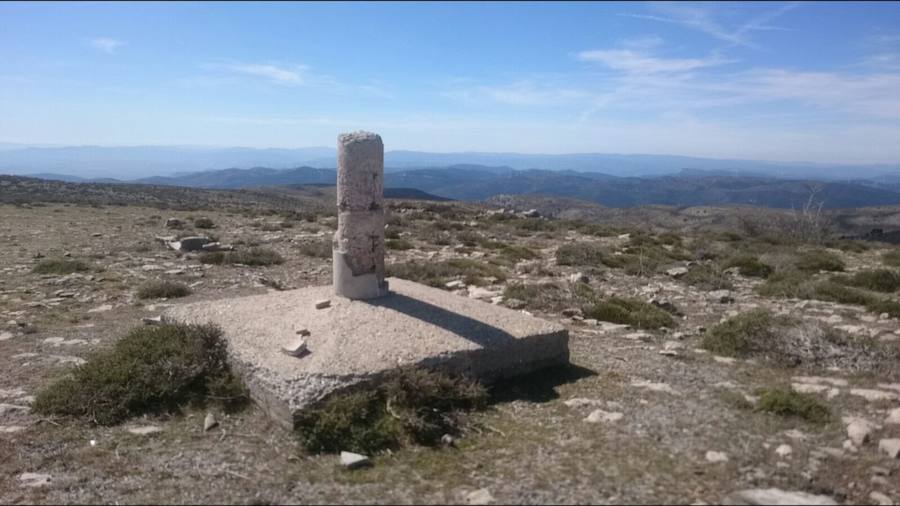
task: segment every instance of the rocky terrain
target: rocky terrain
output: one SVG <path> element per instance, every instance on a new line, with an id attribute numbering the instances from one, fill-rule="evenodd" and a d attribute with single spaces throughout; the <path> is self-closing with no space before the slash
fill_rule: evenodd
<path id="1" fill-rule="evenodd" d="M 775 499 L 889 504 L 900 501 L 900 331 L 895 284 L 879 282 L 897 265 L 893 246 L 875 242 L 797 239 L 794 228 L 732 226 L 705 212 L 665 209 L 618 210 L 618 221 L 585 215 L 576 220 L 492 205 L 391 200 L 387 232 L 390 273 L 563 323 L 570 330 L 571 365 L 493 386 L 490 408 L 475 414 L 472 429 L 451 448 L 412 447 L 374 456 L 370 468 L 343 470 L 336 455 L 312 455 L 254 406 L 238 413 L 189 409 L 180 414 L 151 416 L 112 426 L 37 414 L 31 408 L 39 389 L 134 327 L 151 323 L 167 305 L 331 283 L 330 238 L 336 223 L 328 190 L 285 189 L 274 201 L 271 192 L 148 193 L 147 200 L 77 201 L 40 197 L 42 190 L 0 206 L 0 397 L 0 503 L 128 502 L 133 503 L 293 502 L 410 503 L 706 503 Z M 269 266 L 202 262 L 204 253 L 175 251 L 165 242 L 205 234 L 238 252 L 265 249 L 285 260 Z M 721 338 L 729 329 L 718 324 L 763 311 L 781 323 L 759 331 L 770 347 L 728 350 Z M 160 279 L 185 284 L 190 294 L 177 298 L 140 298 L 141 286 Z M 34 268 L 50 259 L 74 266 L 68 274 Z M 769 404 L 773 392 L 800 394 L 805 411 L 788 400 Z M 860 211 L 860 227 L 879 226 L 876 212 Z M 608 304 L 618 300 L 637 301 L 632 309 L 611 311 Z M 758 331 L 735 323 L 737 341 Z M 108 187 L 107 197 L 133 191 Z M 169 218 L 181 220 L 181 227 L 166 228 Z M 0 194 L 23 181 L 9 179 Z"/>

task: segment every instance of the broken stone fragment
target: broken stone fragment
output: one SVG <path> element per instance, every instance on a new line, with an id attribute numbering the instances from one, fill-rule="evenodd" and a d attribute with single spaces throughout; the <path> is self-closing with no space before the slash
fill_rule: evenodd
<path id="1" fill-rule="evenodd" d="M 207 413 L 207 414 L 204 420 L 204 431 L 208 431 L 217 426 L 218 422 L 216 418 L 213 413 Z"/>
<path id="2" fill-rule="evenodd" d="M 347 469 L 353 469 L 365 466 L 370 465 L 370 461 L 368 457 L 359 454 L 343 451 L 340 454 L 340 464 Z"/>
<path id="3" fill-rule="evenodd" d="M 308 349 L 305 339 L 299 338 L 282 348 L 282 352 L 288 355 L 296 357 L 300 357 L 307 353 Z M 310 335 L 307 330 L 305 335 Z M 301 331 L 297 331 L 300 332 L 305 331 L 305 328 Z M 301 334 L 302 337 L 305 334 Z"/>
<path id="4" fill-rule="evenodd" d="M 162 324 L 163 318 L 162 320 L 162 316 L 158 316 L 154 317 L 145 317 L 140 320 L 146 325 L 157 325 Z"/>
<path id="5" fill-rule="evenodd" d="M 185 223 L 181 220 L 176 218 L 168 218 L 165 223 L 165 227 L 168 228 L 181 228 L 184 224 Z"/>
<path id="6" fill-rule="evenodd" d="M 752 489 L 735 492 L 722 500 L 722 504 L 727 505 L 793 505 L 800 504 L 820 506 L 830 506 L 838 504 L 832 498 L 821 495 L 815 495 L 803 492 L 786 491 L 775 488 L 767 489 Z"/>
<path id="7" fill-rule="evenodd" d="M 180 241 L 170 243 L 170 245 L 173 249 L 184 252 L 201 251 L 204 245 L 212 242 L 210 238 L 205 236 L 190 236 L 182 238 Z"/>
<path id="8" fill-rule="evenodd" d="M 879 450 L 887 455 L 892 459 L 896 459 L 900 458 L 900 439 L 882 439 L 879 443 Z"/>
<path id="9" fill-rule="evenodd" d="M 234 248 L 230 245 L 224 245 L 218 242 L 209 242 L 211 243 L 204 244 L 200 247 L 204 251 L 211 252 L 228 251 L 232 251 Z"/>
<path id="10" fill-rule="evenodd" d="M 322 299 L 324 300 L 319 300 L 315 302 L 315 308 L 318 309 L 322 309 L 330 307 L 331 303 L 332 302 L 328 299 Z"/>

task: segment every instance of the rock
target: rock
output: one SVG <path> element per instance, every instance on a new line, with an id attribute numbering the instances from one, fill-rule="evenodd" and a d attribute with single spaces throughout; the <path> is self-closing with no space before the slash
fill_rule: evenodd
<path id="1" fill-rule="evenodd" d="M 562 310 L 562 315 L 567 317 L 582 316 L 583 316 L 582 311 L 580 308 L 567 308 Z"/>
<path id="2" fill-rule="evenodd" d="M 302 338 L 298 338 L 292 342 L 292 343 L 281 348 L 281 351 L 286 354 L 295 357 L 301 357 L 307 353 L 308 349 L 306 341 Z M 307 336 L 309 335 L 309 331 L 305 329 L 300 329 L 302 330 L 297 332 L 305 331 Z"/>
<path id="3" fill-rule="evenodd" d="M 617 412 L 609 412 L 598 409 L 591 412 L 584 420 L 585 422 L 594 423 L 614 423 L 624 418 L 624 414 Z"/>
<path id="4" fill-rule="evenodd" d="M 579 271 L 578 273 L 571 274 L 568 279 L 572 283 L 589 283 L 589 277 Z"/>
<path id="5" fill-rule="evenodd" d="M 185 224 L 182 220 L 175 218 L 168 218 L 165 223 L 165 227 L 167 228 L 171 228 L 175 229 L 180 228 Z"/>
<path id="6" fill-rule="evenodd" d="M 713 451 L 706 451 L 705 457 L 708 462 L 715 463 L 723 463 L 729 461 L 728 457 L 725 453 L 721 452 Z"/>
<path id="7" fill-rule="evenodd" d="M 355 453 L 342 451 L 340 454 L 340 464 L 347 469 L 353 469 L 364 466 L 370 465 L 370 460 L 368 457 Z"/>
<path id="8" fill-rule="evenodd" d="M 231 251 L 235 248 L 231 245 L 223 245 L 218 242 L 208 242 L 210 243 L 203 244 L 200 248 L 204 251 L 210 252 Z"/>
<path id="9" fill-rule="evenodd" d="M 828 506 L 837 505 L 836 501 L 828 496 L 808 494 L 804 492 L 786 491 L 775 488 L 767 489 L 751 489 L 735 492 L 722 500 L 722 505 L 770 505 L 777 506 L 801 504 L 815 506 Z"/>
<path id="10" fill-rule="evenodd" d="M 113 306 L 109 304 L 105 304 L 92 309 L 91 309 L 86 312 L 90 313 L 94 313 L 105 312 L 110 310 L 113 309 Z"/>
<path id="11" fill-rule="evenodd" d="M 525 301 L 518 299 L 513 298 L 509 299 L 504 299 L 500 295 L 499 300 L 505 302 L 505 305 L 511 309 L 515 309 L 516 310 L 525 308 L 528 305 Z M 495 297 L 492 301 L 496 299 Z"/>
<path id="12" fill-rule="evenodd" d="M 865 398 L 869 402 L 897 400 L 899 396 L 891 392 L 869 389 L 851 389 L 849 394 Z"/>
<path id="13" fill-rule="evenodd" d="M 474 505 L 485 505 L 493 503 L 494 499 L 490 492 L 486 489 L 479 489 L 465 494 L 464 499 L 465 504 Z"/>
<path id="14" fill-rule="evenodd" d="M 882 506 L 893 506 L 893 502 L 890 497 L 882 493 L 874 491 L 869 494 L 869 499 L 873 501 L 873 503 Z"/>
<path id="15" fill-rule="evenodd" d="M 647 389 L 652 391 L 666 393 L 674 395 L 680 395 L 677 391 L 673 390 L 668 384 L 652 382 L 644 380 L 636 380 L 631 382 L 631 386 L 639 388 Z"/>
<path id="16" fill-rule="evenodd" d="M 0 403 L 0 416 L 10 413 L 17 412 L 26 413 L 30 411 L 30 407 L 4 403 Z"/>
<path id="17" fill-rule="evenodd" d="M 22 431 L 26 430 L 24 426 L 14 425 L 9 425 L 11 426 L 2 425 L 4 426 L 0 426 L 0 433 L 14 433 Z"/>
<path id="18" fill-rule="evenodd" d="M 879 451 L 880 451 L 888 455 L 891 459 L 896 459 L 900 458 L 900 439 L 881 439 L 879 443 Z"/>
<path id="19" fill-rule="evenodd" d="M 331 300 L 327 299 L 324 299 L 316 301 L 314 307 L 317 309 L 324 309 L 330 307 L 331 303 Z"/>
<path id="20" fill-rule="evenodd" d="M 495 296 L 499 295 L 499 292 L 490 290 L 473 285 L 468 286 L 468 295 L 470 298 L 481 299 L 489 299 Z"/>
<path id="21" fill-rule="evenodd" d="M 892 425 L 900 425 L 900 408 L 895 408 L 889 412 L 889 414 L 884 423 Z"/>
<path id="22" fill-rule="evenodd" d="M 775 452 L 779 457 L 783 458 L 787 457 L 791 455 L 793 451 L 791 446 L 786 444 L 782 444 L 776 448 Z"/>
<path id="23" fill-rule="evenodd" d="M 459 280 L 456 280 L 445 283 L 445 287 L 449 289 L 457 289 L 465 287 L 465 283 L 463 281 Z"/>
<path id="24" fill-rule="evenodd" d="M 599 406 L 604 406 L 606 405 L 605 401 L 583 398 L 573 398 L 563 402 L 568 407 L 573 408 L 577 408 L 586 406 L 590 407 Z"/>
<path id="25" fill-rule="evenodd" d="M 179 241 L 169 244 L 176 250 L 186 252 L 201 251 L 204 245 L 212 242 L 210 238 L 205 236 L 191 236 L 183 238 Z"/>
<path id="26" fill-rule="evenodd" d="M 14 335 L 10 332 L 6 331 L 0 331 L 0 341 L 3 341 L 11 339 Z"/>
<path id="27" fill-rule="evenodd" d="M 708 299 L 724 304 L 730 304 L 735 302 L 734 298 L 729 290 L 714 290 L 707 293 Z"/>
<path id="28" fill-rule="evenodd" d="M 19 474 L 18 479 L 21 487 L 33 488 L 42 487 L 50 484 L 51 480 L 51 475 L 47 474 L 33 473 L 26 473 Z"/>
<path id="29" fill-rule="evenodd" d="M 441 444 L 448 447 L 456 445 L 455 444 L 455 440 L 452 436 L 448 434 L 444 434 L 441 439 Z"/>
<path id="30" fill-rule="evenodd" d="M 537 218 L 541 216 L 540 212 L 535 209 L 531 209 L 522 213 L 524 217 L 533 218 Z"/>
<path id="31" fill-rule="evenodd" d="M 217 426 L 218 422 L 216 418 L 213 413 L 207 413 L 207 414 L 204 420 L 204 431 L 208 431 Z"/>
<path id="32" fill-rule="evenodd" d="M 162 432 L 161 427 L 149 425 L 151 426 L 145 426 L 133 427 L 126 429 L 129 433 L 137 435 L 148 435 L 156 433 Z"/>
<path id="33" fill-rule="evenodd" d="M 163 320 L 162 316 L 158 316 L 154 317 L 144 317 L 140 320 L 146 325 L 158 325 L 162 324 Z"/>
<path id="34" fill-rule="evenodd" d="M 866 420 L 857 418 L 849 422 L 846 430 L 849 438 L 856 447 L 860 447 L 865 443 L 869 441 L 871 434 L 875 428 L 875 426 Z"/>
<path id="35" fill-rule="evenodd" d="M 669 276 L 675 278 L 679 278 L 687 274 L 690 270 L 686 267 L 677 267 L 666 270 L 666 274 Z"/>
<path id="36" fill-rule="evenodd" d="M 883 467 L 877 466 L 873 466 L 870 470 L 874 475 L 879 476 L 890 476 L 891 474 L 891 470 Z"/>

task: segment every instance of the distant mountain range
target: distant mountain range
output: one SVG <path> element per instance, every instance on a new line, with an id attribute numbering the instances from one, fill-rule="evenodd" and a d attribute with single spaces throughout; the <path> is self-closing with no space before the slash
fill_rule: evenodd
<path id="1" fill-rule="evenodd" d="M 534 170 L 518 170 L 508 167 L 491 167 L 472 165 L 458 165 L 449 167 L 389 172 L 385 176 L 385 188 L 402 189 L 407 198 L 421 197 L 476 201 L 502 195 L 541 195 L 583 200 L 609 207 L 629 207 L 656 204 L 682 206 L 743 204 L 777 208 L 801 208 L 813 192 L 817 201 L 823 201 L 826 208 L 852 208 L 900 204 L 900 184 L 892 182 L 860 181 L 820 181 L 809 179 L 785 179 L 761 176 L 737 176 L 714 172 L 686 170 L 676 174 L 644 177 L 622 177 L 593 172 Z M 264 187 L 335 184 L 336 172 L 332 169 L 299 167 L 280 170 L 271 168 L 235 169 L 202 172 L 177 176 L 145 178 L 127 182 L 161 186 L 174 186 L 213 189 L 240 189 Z M 70 177 L 43 174 L 43 178 L 79 182 Z"/>
<path id="2" fill-rule="evenodd" d="M 170 177 L 206 171 L 260 167 L 283 169 L 305 166 L 315 168 L 333 169 L 335 165 L 335 149 L 327 147 L 288 149 L 220 148 L 196 146 L 137 146 L 115 147 L 87 146 L 27 146 L 0 142 L 0 174 L 29 175 L 54 174 L 87 178 L 109 178 L 131 180 L 156 176 Z M 591 172 L 624 177 L 640 177 L 679 173 L 684 170 L 714 171 L 724 175 L 757 176 L 838 180 L 850 178 L 900 177 L 900 164 L 876 165 L 824 164 L 717 159 L 663 155 L 584 153 L 580 154 L 536 154 L 472 152 L 442 153 L 390 150 L 385 155 L 386 172 L 400 172 L 412 169 L 435 168 L 464 165 L 508 168 L 516 170 L 536 170 Z"/>

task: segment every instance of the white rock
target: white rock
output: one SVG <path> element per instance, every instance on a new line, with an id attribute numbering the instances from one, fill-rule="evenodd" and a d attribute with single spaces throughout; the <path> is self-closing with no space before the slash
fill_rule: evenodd
<path id="1" fill-rule="evenodd" d="M 900 394 L 900 383 L 896 383 L 890 384 L 879 383 L 877 388 L 892 390 L 896 391 Z"/>
<path id="2" fill-rule="evenodd" d="M 150 425 L 152 426 L 145 426 L 133 427 L 126 429 L 129 433 L 137 435 L 148 435 L 161 432 L 163 430 L 159 427 Z"/>
<path id="3" fill-rule="evenodd" d="M 775 452 L 778 456 L 783 458 L 787 457 L 791 455 L 793 451 L 791 446 L 786 444 L 782 444 L 776 448 Z"/>
<path id="4" fill-rule="evenodd" d="M 340 462 L 342 466 L 348 469 L 351 469 L 370 464 L 369 458 L 365 456 L 355 453 L 342 451 L 340 454 Z"/>
<path id="5" fill-rule="evenodd" d="M 826 392 L 830 387 L 826 385 L 813 384 L 801 383 L 792 383 L 791 385 L 792 389 L 798 393 L 805 394 L 818 394 Z"/>
<path id="6" fill-rule="evenodd" d="M 585 422 L 594 423 L 614 423 L 624 418 L 624 414 L 617 412 L 609 412 L 599 409 L 598 409 L 591 412 L 584 420 Z"/>
<path id="7" fill-rule="evenodd" d="M 110 310 L 113 309 L 113 306 L 109 304 L 105 304 L 98 307 L 91 309 L 86 312 L 91 313 L 105 312 Z"/>
<path id="8" fill-rule="evenodd" d="M 848 386 L 848 381 L 844 379 L 840 378 L 833 378 L 813 376 L 797 376 L 793 378 L 793 381 L 804 383 L 818 384 L 823 383 L 829 384 L 836 387 L 844 387 Z"/>
<path id="9" fill-rule="evenodd" d="M 26 473 L 19 474 L 18 479 L 21 487 L 35 488 L 45 486 L 50 484 L 51 478 L 50 474 L 32 473 Z"/>
<path id="10" fill-rule="evenodd" d="M 3 425 L 5 426 L 0 426 L 0 433 L 14 433 L 19 432 L 25 430 L 25 426 L 13 425 L 7 426 Z"/>
<path id="11" fill-rule="evenodd" d="M 589 283 L 589 278 L 584 274 L 580 272 L 570 275 L 568 279 L 572 283 Z"/>
<path id="12" fill-rule="evenodd" d="M 301 337 L 296 339 L 289 344 L 281 348 L 281 351 L 286 354 L 295 357 L 300 357 L 305 354 L 308 350 L 307 344 L 305 340 Z"/>
<path id="13" fill-rule="evenodd" d="M 884 453 L 888 455 L 891 459 L 896 459 L 900 458 L 900 439 L 882 439 L 879 443 L 879 450 Z"/>
<path id="14" fill-rule="evenodd" d="M 11 339 L 14 335 L 10 332 L 6 331 L 0 331 L 0 341 L 3 341 Z"/>
<path id="15" fill-rule="evenodd" d="M 690 270 L 686 267 L 677 267 L 666 270 L 666 274 L 669 276 L 675 278 L 679 278 L 687 274 Z"/>
<path id="16" fill-rule="evenodd" d="M 331 301 L 328 299 L 323 299 L 315 302 L 315 308 L 318 309 L 323 309 L 327 308 L 331 305 Z"/>
<path id="17" fill-rule="evenodd" d="M 459 280 L 456 280 L 445 283 L 445 287 L 449 289 L 456 289 L 465 287 L 465 283 L 463 281 Z"/>
<path id="18" fill-rule="evenodd" d="M 487 505 L 493 503 L 494 499 L 490 492 L 486 489 L 479 489 L 465 494 L 464 499 L 465 504 L 474 505 Z"/>
<path id="19" fill-rule="evenodd" d="M 752 489 L 736 492 L 723 499 L 722 504 L 727 505 L 765 505 L 782 506 L 803 504 L 813 506 L 833 506 L 838 504 L 833 499 L 827 496 L 809 494 L 804 492 L 785 491 L 775 488 L 767 489 Z"/>
<path id="20" fill-rule="evenodd" d="M 596 406 L 605 406 L 605 401 L 583 398 L 573 398 L 563 402 L 568 407 L 573 408 L 577 408 L 585 406 L 593 407 Z"/>
<path id="21" fill-rule="evenodd" d="M 892 425 L 900 425 L 900 408 L 895 408 L 889 412 L 889 414 L 884 423 Z"/>
<path id="22" fill-rule="evenodd" d="M 218 422 L 216 418 L 213 413 L 207 413 L 207 414 L 204 420 L 204 431 L 208 431 L 217 426 Z"/>
<path id="23" fill-rule="evenodd" d="M 706 451 L 705 457 L 708 462 L 715 463 L 721 463 L 729 461 L 727 454 L 722 452 L 712 451 Z"/>
<path id="24" fill-rule="evenodd" d="M 855 446 L 860 447 L 864 444 L 869 441 L 871 433 L 875 430 L 875 426 L 867 420 L 858 418 L 851 420 L 846 429 L 848 436 Z"/>
<path id="25" fill-rule="evenodd" d="M 671 394 L 674 395 L 680 395 L 677 391 L 673 390 L 668 384 L 662 383 L 652 382 L 644 380 L 635 380 L 631 382 L 631 386 L 639 388 L 647 389 L 653 391 Z"/>
<path id="26" fill-rule="evenodd" d="M 868 401 L 872 402 L 889 400 L 897 400 L 900 396 L 891 392 L 887 392 L 879 390 L 867 389 L 851 389 L 849 394 L 865 398 Z"/>
<path id="27" fill-rule="evenodd" d="M 26 413 L 30 411 L 30 407 L 4 403 L 0 403 L 0 415 L 5 415 L 6 413 L 19 412 Z"/>
<path id="28" fill-rule="evenodd" d="M 873 501 L 874 504 L 878 504 L 880 506 L 893 506 L 893 502 L 890 497 L 882 493 L 874 491 L 869 494 L 869 499 Z"/>

